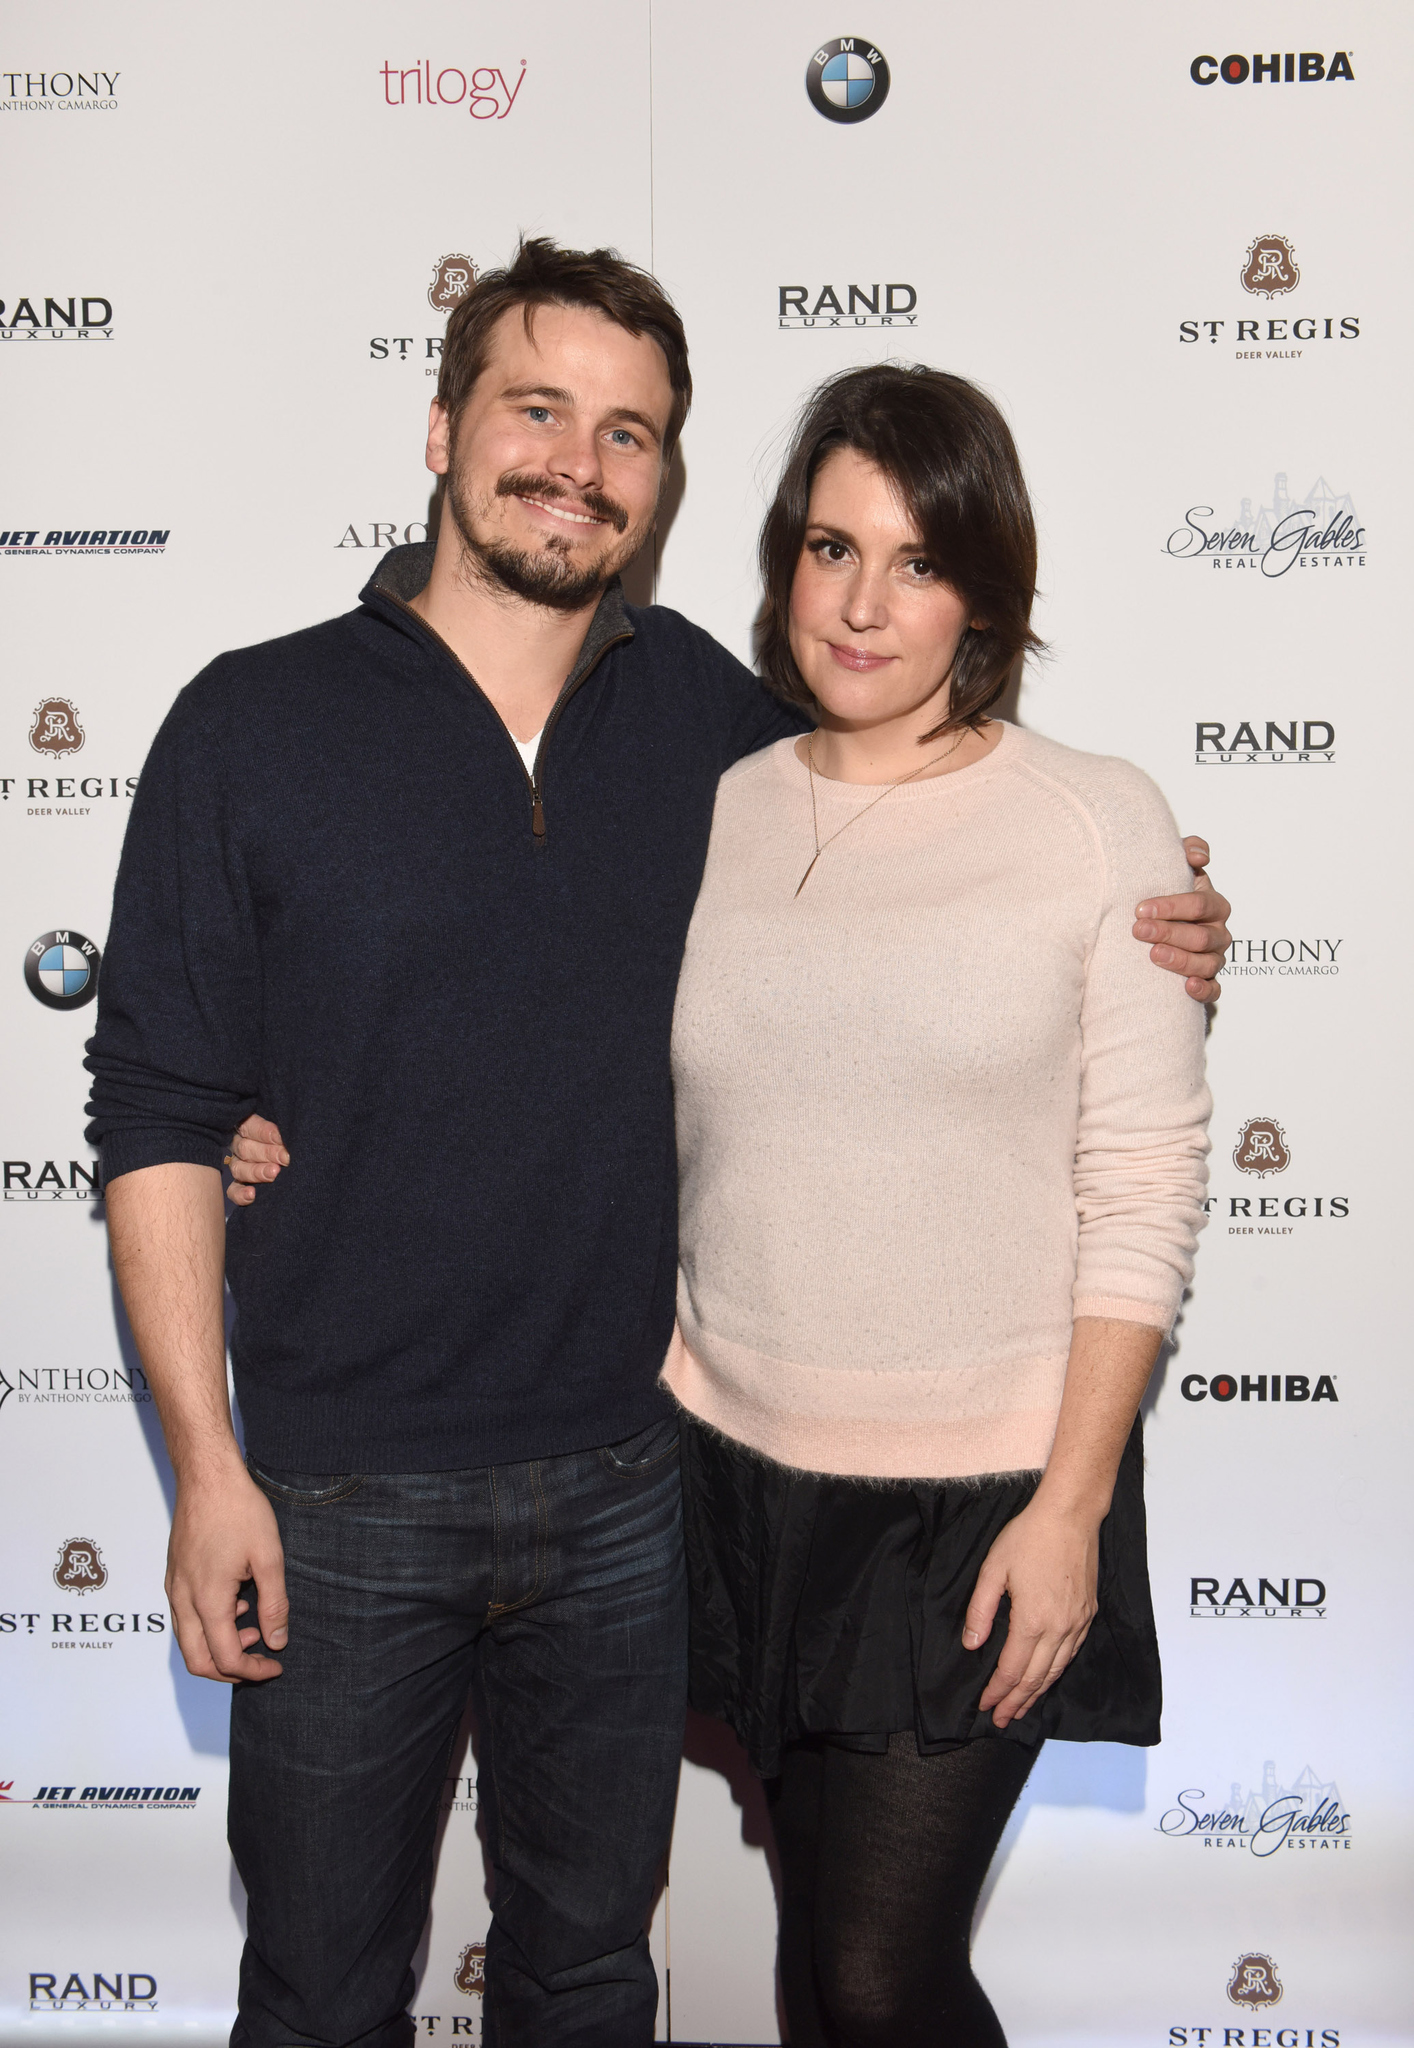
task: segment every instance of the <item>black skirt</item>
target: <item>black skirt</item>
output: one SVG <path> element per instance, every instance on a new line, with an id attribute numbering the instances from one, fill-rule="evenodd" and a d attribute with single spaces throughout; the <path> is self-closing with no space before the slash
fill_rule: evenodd
<path id="1" fill-rule="evenodd" d="M 977 1706 L 1005 1643 L 1010 1602 L 1003 1596 L 990 1638 L 979 1652 L 960 1646 L 965 1612 L 986 1553 L 1001 1530 L 1030 1500 L 1040 1475 L 957 1482 L 867 1482 L 786 1469 L 683 1416 L 682 1463 L 691 1607 L 691 1698 L 694 1708 L 731 1724 L 761 1776 L 775 1776 L 786 1743 L 821 1735 L 860 1749 L 884 1749 L 890 1734 L 912 1730 L 924 1755 L 979 1737 L 996 1736 L 1036 1748 L 1045 1739 L 1154 1745 L 1159 1739 L 1161 1676 L 1147 1571 L 1141 1426 L 1137 1420 L 1121 1459 L 1111 1510 L 1100 1531 L 1097 1616 L 1081 1649 L 1054 1686 L 1022 1717 L 1001 1731 Z"/>

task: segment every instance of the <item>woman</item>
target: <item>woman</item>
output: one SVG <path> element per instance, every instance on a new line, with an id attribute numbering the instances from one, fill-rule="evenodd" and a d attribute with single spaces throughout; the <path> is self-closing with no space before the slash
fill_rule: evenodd
<path id="1" fill-rule="evenodd" d="M 806 406 L 763 535 L 763 673 L 782 697 L 814 708 L 817 730 L 742 761 L 724 777 L 679 987 L 673 1038 L 681 1185 L 679 1328 L 663 1376 L 683 1409 L 694 1704 L 732 1723 L 769 1786 L 782 1875 L 781 1976 L 792 2044 L 1000 2044 L 1002 2032 L 968 1962 L 969 1927 L 988 1864 L 1043 1738 L 1157 1742 L 1160 1681 L 1145 1559 L 1138 1403 L 1191 1271 L 1205 1184 L 1203 1017 L 1131 942 L 1130 904 L 1183 882 L 1184 853 L 1162 797 L 1142 773 L 986 718 L 1028 648 L 1036 559 L 1032 516 L 1010 432 L 984 394 L 957 377 L 884 365 L 836 376 Z"/>

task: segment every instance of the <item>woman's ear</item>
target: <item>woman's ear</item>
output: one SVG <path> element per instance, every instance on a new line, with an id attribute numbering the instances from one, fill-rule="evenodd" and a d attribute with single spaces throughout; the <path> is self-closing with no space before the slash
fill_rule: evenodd
<path id="1" fill-rule="evenodd" d="M 984 631 L 989 629 L 990 625 L 990 621 L 979 618 L 974 618 L 969 623 L 969 629 L 976 631 Z"/>

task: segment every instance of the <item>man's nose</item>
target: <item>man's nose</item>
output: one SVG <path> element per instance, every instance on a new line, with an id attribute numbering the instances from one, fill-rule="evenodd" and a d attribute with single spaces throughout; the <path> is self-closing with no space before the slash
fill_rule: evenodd
<path id="1" fill-rule="evenodd" d="M 602 468 L 597 437 L 591 430 L 571 428 L 559 436 L 551 452 L 548 467 L 550 474 L 571 483 L 579 490 L 598 487 L 602 482 Z"/>

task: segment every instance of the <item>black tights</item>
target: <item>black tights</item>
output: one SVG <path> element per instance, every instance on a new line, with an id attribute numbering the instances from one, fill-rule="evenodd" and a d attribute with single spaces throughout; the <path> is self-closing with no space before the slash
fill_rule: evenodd
<path id="1" fill-rule="evenodd" d="M 984 1737 L 935 1756 L 920 1757 L 912 1733 L 891 1736 L 887 1754 L 863 1754 L 814 1740 L 790 1746 L 770 1801 L 782 1875 L 780 1969 L 791 2048 L 1006 2048 L 1002 2028 L 969 1963 L 971 1925 L 982 1883 L 1037 1752 L 1010 1740 Z"/>

